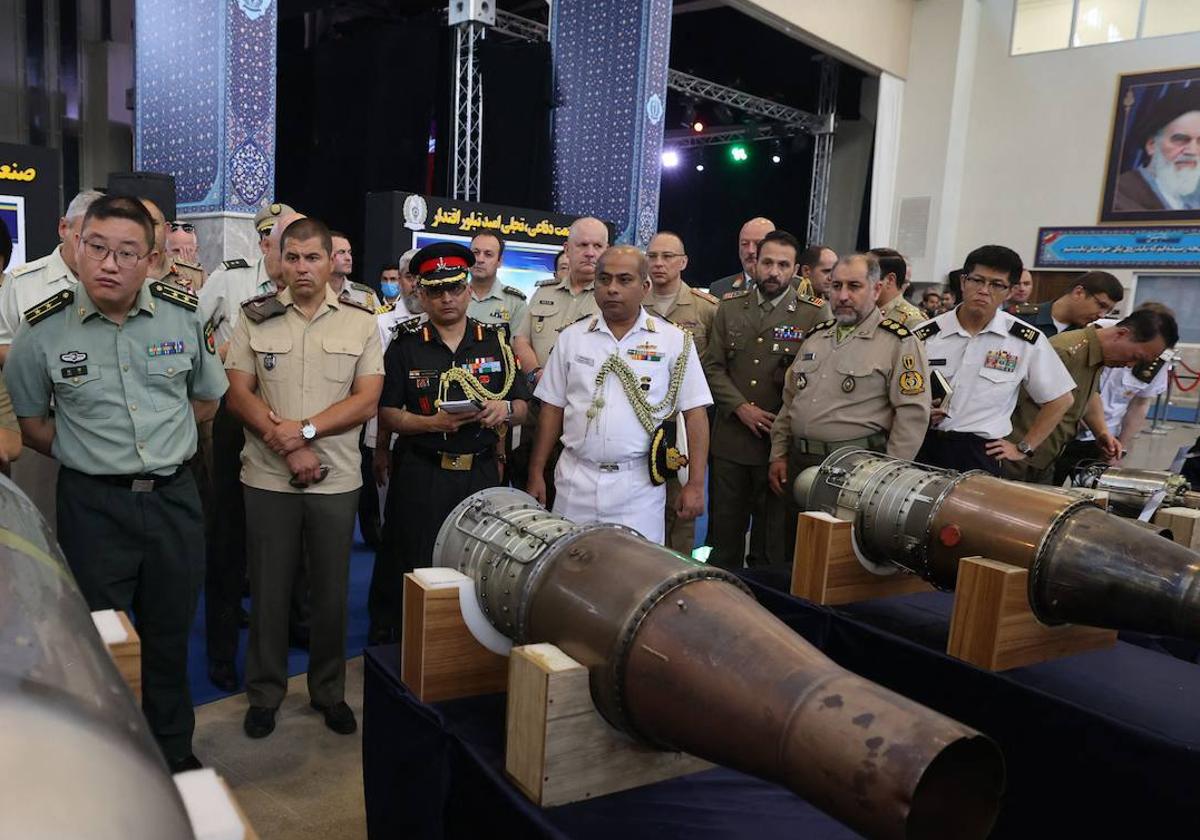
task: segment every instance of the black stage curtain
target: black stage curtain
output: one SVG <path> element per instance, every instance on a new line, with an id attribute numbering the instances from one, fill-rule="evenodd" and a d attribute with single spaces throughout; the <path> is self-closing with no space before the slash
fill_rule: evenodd
<path id="1" fill-rule="evenodd" d="M 550 110 L 552 103 L 552 71 L 550 47 L 548 43 L 505 43 L 495 38 L 483 41 L 479 65 L 484 81 L 483 103 L 484 109 L 481 199 L 489 203 L 532 208 L 551 209 L 551 153 Z"/>

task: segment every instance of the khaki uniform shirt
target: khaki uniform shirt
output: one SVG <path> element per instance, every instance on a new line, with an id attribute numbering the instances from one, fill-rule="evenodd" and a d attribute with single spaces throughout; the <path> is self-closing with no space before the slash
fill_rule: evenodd
<path id="1" fill-rule="evenodd" d="M 1057 425 L 1026 461 L 1034 470 L 1045 470 L 1056 460 L 1063 447 L 1076 436 L 1078 427 L 1092 395 L 1096 390 L 1103 363 L 1102 350 L 1096 328 L 1090 325 L 1082 329 L 1060 333 L 1050 338 L 1050 343 L 1075 383 L 1074 402 Z M 1012 417 L 1013 431 L 1007 438 L 1015 443 L 1023 439 L 1041 407 L 1023 390 Z"/>
<path id="2" fill-rule="evenodd" d="M 194 295 L 202 289 L 207 276 L 202 266 L 198 264 L 189 263 L 176 258 L 171 260 L 169 269 L 162 279 L 167 282 L 171 282 Z"/>
<path id="3" fill-rule="evenodd" d="M 13 269 L 0 287 L 0 345 L 11 345 L 19 327 L 24 321 L 24 313 L 28 310 L 62 290 L 75 290 L 78 281 L 62 258 L 60 245 L 46 256 Z"/>
<path id="4" fill-rule="evenodd" d="M 758 290 L 731 293 L 721 300 L 715 315 L 703 362 L 717 411 L 711 446 L 712 455 L 744 465 L 764 465 L 769 461 L 770 437 L 757 438 L 733 413 L 738 406 L 746 402 L 771 412 L 777 412 L 781 405 L 785 375 L 795 358 L 801 339 L 808 330 L 831 317 L 829 306 L 818 298 L 799 298 L 790 284 L 776 302 L 762 301 Z"/>
<path id="5" fill-rule="evenodd" d="M 682 281 L 679 290 L 670 306 L 663 312 L 658 313 L 681 329 L 691 332 L 697 353 L 702 358 L 708 342 L 719 299 L 706 292 L 692 288 Z"/>
<path id="6" fill-rule="evenodd" d="M 914 327 L 927 320 L 923 312 L 904 298 L 903 294 L 899 294 L 881 308 L 882 317 L 903 325 Z"/>
<path id="7" fill-rule="evenodd" d="M 328 286 L 324 306 L 310 321 L 293 305 L 290 288 L 270 297 L 258 298 L 244 304 L 246 312 L 260 312 L 267 316 L 257 323 L 245 316 L 238 321 L 226 359 L 226 367 L 256 376 L 258 394 L 279 417 L 297 420 L 309 419 L 347 397 L 356 377 L 384 374 L 381 345 L 375 315 L 339 299 Z M 241 479 L 246 486 L 278 492 L 334 494 L 352 491 L 361 486 L 361 458 L 358 447 L 359 426 L 336 435 L 320 436 L 310 444 L 323 465 L 330 467 L 327 478 L 302 490 L 288 484 L 292 476 L 284 458 L 274 453 L 254 431 L 246 430 Z"/>
<path id="8" fill-rule="evenodd" d="M 214 400 L 224 395 L 228 383 L 215 349 L 211 328 L 197 319 L 195 298 L 165 283 L 145 282 L 124 322 L 119 326 L 98 311 L 83 286 L 60 292 L 30 312 L 13 345 L 4 370 L 17 417 L 47 417 L 54 397 L 56 432 L 52 447 L 53 457 L 69 468 L 92 475 L 171 474 L 196 452 L 197 428 L 190 400 Z"/>
<path id="9" fill-rule="evenodd" d="M 219 347 L 231 339 L 236 325 L 241 316 L 241 305 L 247 300 L 274 291 L 276 286 L 266 272 L 264 258 L 260 258 L 252 263 L 244 259 L 227 260 L 209 277 L 198 294 L 200 317 L 202 321 L 211 320 L 215 328 L 216 343 Z"/>
<path id="10" fill-rule="evenodd" d="M 340 300 L 346 300 L 356 303 L 363 307 L 369 308 L 371 312 L 377 314 L 383 311 L 383 307 L 373 289 L 369 286 L 346 279 L 338 296 Z"/>
<path id="11" fill-rule="evenodd" d="M 520 323 L 526 311 L 526 296 L 517 288 L 494 281 L 489 293 L 482 297 L 476 297 L 474 288 L 469 286 L 471 298 L 467 310 L 467 316 L 481 323 L 491 324 L 505 323 L 510 325 L 510 329 Z"/>
<path id="12" fill-rule="evenodd" d="M 552 278 L 539 282 L 523 318 L 514 331 L 514 335 L 529 339 L 540 365 L 544 367 L 560 331 L 584 316 L 598 314 L 594 293 L 594 284 L 589 284 L 577 293 L 572 291 L 569 278 L 559 282 Z"/>
<path id="13" fill-rule="evenodd" d="M 795 439 L 805 439 L 831 443 L 868 437 L 881 432 L 888 436 L 886 454 L 909 461 L 917 454 L 929 426 L 930 404 L 923 344 L 904 326 L 883 319 L 875 309 L 840 343 L 836 322 L 824 322 L 803 340 L 785 381 L 782 405 L 772 429 L 771 460 L 786 458 Z"/>

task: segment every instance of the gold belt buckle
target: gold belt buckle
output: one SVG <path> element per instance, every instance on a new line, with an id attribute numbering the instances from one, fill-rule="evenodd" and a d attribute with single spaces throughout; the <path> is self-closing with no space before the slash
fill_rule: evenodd
<path id="1" fill-rule="evenodd" d="M 472 467 L 474 458 L 474 454 L 462 454 L 448 453 L 442 452 L 440 465 L 442 469 L 454 471 L 469 471 Z"/>

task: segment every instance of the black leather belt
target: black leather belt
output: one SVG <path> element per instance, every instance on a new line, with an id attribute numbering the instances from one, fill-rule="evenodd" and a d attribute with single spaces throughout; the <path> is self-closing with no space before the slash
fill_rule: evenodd
<path id="1" fill-rule="evenodd" d="M 134 492 L 149 492 L 167 485 L 175 481 L 186 471 L 187 467 L 182 465 L 169 475 L 144 474 L 134 475 L 99 475 L 83 473 L 76 470 L 69 470 L 97 481 L 130 490 Z"/>
<path id="2" fill-rule="evenodd" d="M 472 453 L 457 453 L 423 449 L 419 447 L 414 447 L 413 451 L 420 456 L 446 470 L 455 471 L 470 471 L 476 462 L 482 462 L 495 457 L 495 450 L 491 447 Z"/>

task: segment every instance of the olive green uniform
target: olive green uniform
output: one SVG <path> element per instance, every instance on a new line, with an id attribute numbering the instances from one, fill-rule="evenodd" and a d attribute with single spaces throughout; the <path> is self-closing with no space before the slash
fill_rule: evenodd
<path id="1" fill-rule="evenodd" d="M 903 294 L 897 294 L 896 297 L 880 308 L 883 318 L 911 328 L 918 325 L 927 319 L 923 312 L 905 298 Z"/>
<path id="2" fill-rule="evenodd" d="M 501 284 L 495 280 L 488 294 L 477 298 L 474 286 L 469 286 L 471 298 L 467 310 L 467 316 L 481 323 L 492 324 L 504 323 L 510 325 L 510 330 L 522 321 L 526 308 L 526 295 L 515 287 Z"/>
<path id="3" fill-rule="evenodd" d="M 1073 330 L 1055 335 L 1048 339 L 1076 384 L 1073 403 L 1061 420 L 1031 456 L 1020 462 L 1005 461 L 1002 468 L 1002 476 L 1007 479 L 1043 484 L 1052 484 L 1055 464 L 1062 450 L 1076 436 L 1079 424 L 1093 394 L 1097 391 L 1100 373 L 1103 366 L 1103 354 L 1096 328 L 1089 326 L 1079 330 Z M 1013 430 L 1007 439 L 1015 443 L 1023 440 L 1041 407 L 1022 390 L 1012 417 Z"/>
<path id="4" fill-rule="evenodd" d="M 654 311 L 680 328 L 692 333 L 698 358 L 703 358 L 719 299 L 706 292 L 692 288 L 681 281 L 679 290 L 669 305 L 663 307 L 653 306 Z M 666 483 L 666 520 L 665 524 L 666 544 L 674 550 L 689 557 L 695 545 L 695 520 L 684 520 L 677 517 L 675 509 L 682 488 L 677 474 L 671 474 Z"/>
<path id="5" fill-rule="evenodd" d="M 199 495 L 191 472 L 183 466 L 196 450 L 197 432 L 190 400 L 216 400 L 226 391 L 227 381 L 216 353 L 212 329 L 196 318 L 197 299 L 165 283 L 144 283 L 126 320 L 119 326 L 98 311 L 83 286 L 60 292 L 28 311 L 4 368 L 17 417 L 48 417 L 53 396 L 55 432 L 51 451 L 62 465 L 58 483 L 58 540 L 90 609 L 121 609 L 134 615 L 142 644 L 143 711 L 169 762 L 189 757 L 194 720 L 187 682 L 187 640 L 204 573 L 205 535 Z"/>
<path id="6" fill-rule="evenodd" d="M 768 490 L 767 473 L 771 445 L 769 428 L 759 438 L 736 417 L 735 409 L 745 402 L 770 412 L 780 411 L 785 376 L 795 357 L 801 340 L 806 332 L 831 316 L 829 306 L 819 298 L 799 297 L 790 285 L 773 301 L 765 300 L 758 289 L 727 294 L 717 308 L 703 362 L 716 407 L 716 418 L 711 438 L 712 470 L 710 481 L 709 542 L 713 549 L 708 562 L 733 569 L 742 566 L 745 533 L 753 517 L 750 555 L 759 562 L 783 563 L 791 560 L 786 556 L 783 500 Z"/>

